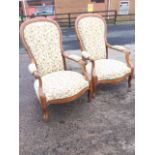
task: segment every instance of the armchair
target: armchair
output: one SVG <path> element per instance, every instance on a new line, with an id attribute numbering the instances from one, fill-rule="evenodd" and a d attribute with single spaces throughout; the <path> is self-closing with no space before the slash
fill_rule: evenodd
<path id="1" fill-rule="evenodd" d="M 120 82 L 128 78 L 128 84 L 129 88 L 131 85 L 131 81 L 133 77 L 134 67 L 131 61 L 130 56 L 130 51 L 127 49 L 121 46 L 114 46 L 110 45 L 107 41 L 107 27 L 104 18 L 98 14 L 94 14 L 90 13 L 91 14 L 85 14 L 81 15 L 76 19 L 75 26 L 77 37 L 80 43 L 81 50 L 83 59 L 87 60 L 89 62 L 86 66 L 87 71 L 91 76 L 93 88 L 93 96 L 95 96 L 96 92 L 96 86 L 101 83 L 106 84 L 106 83 L 111 84 Z M 121 53 L 125 56 L 126 63 L 124 63 L 120 61 L 112 59 L 108 59 L 108 49 L 110 48 Z"/>
<path id="2" fill-rule="evenodd" d="M 42 112 L 44 121 L 48 121 L 48 105 L 53 104 L 60 104 L 69 102 L 74 100 L 78 98 L 87 91 L 88 93 L 88 101 L 92 100 L 91 99 L 91 93 L 92 91 L 91 82 L 88 77 L 86 70 L 85 62 L 83 61 L 81 57 L 74 55 L 69 55 L 64 52 L 62 45 L 62 35 L 59 26 L 56 21 L 52 20 L 42 17 L 38 17 L 36 18 L 30 19 L 26 21 L 21 25 L 20 30 L 20 34 L 22 42 L 29 56 L 31 62 L 28 68 L 31 73 L 35 77 L 34 88 L 37 96 L 40 102 Z M 82 66 L 82 71 L 83 75 L 77 72 L 67 70 L 66 62 L 66 58 L 74 61 Z"/>

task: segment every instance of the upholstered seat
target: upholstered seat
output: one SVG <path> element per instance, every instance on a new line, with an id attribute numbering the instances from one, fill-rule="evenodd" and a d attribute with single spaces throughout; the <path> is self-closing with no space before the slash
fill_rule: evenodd
<path id="1" fill-rule="evenodd" d="M 120 61 L 111 59 L 99 59 L 101 60 L 96 60 L 95 63 L 95 72 L 97 76 L 98 80 L 111 80 L 123 77 L 125 75 L 131 72 L 131 69 L 124 63 Z M 86 66 L 86 68 L 89 74 L 91 71 L 91 63 L 88 63 Z"/>
<path id="2" fill-rule="evenodd" d="M 42 83 L 43 93 L 45 94 L 47 101 L 51 100 L 62 99 L 69 97 L 71 97 L 75 95 L 81 91 L 83 89 L 89 86 L 88 80 L 87 82 L 84 77 L 84 76 L 76 72 L 70 71 L 58 71 L 60 72 L 55 72 L 48 74 L 44 76 L 42 76 Z M 35 80 L 34 86 L 36 93 L 39 99 L 38 89 L 39 85 L 38 80 Z"/>

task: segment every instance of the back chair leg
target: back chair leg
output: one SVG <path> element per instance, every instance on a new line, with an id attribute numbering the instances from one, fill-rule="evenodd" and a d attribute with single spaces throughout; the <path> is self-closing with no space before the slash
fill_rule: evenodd
<path id="1" fill-rule="evenodd" d="M 132 87 L 131 86 L 131 82 L 133 77 L 131 74 L 128 78 L 128 88 Z"/>
<path id="2" fill-rule="evenodd" d="M 92 89 L 91 87 L 88 91 L 88 97 L 87 100 L 88 98 L 88 102 L 91 102 L 92 96 Z"/>
<path id="3" fill-rule="evenodd" d="M 93 98 L 95 98 L 96 94 L 96 83 L 97 79 L 94 78 L 92 81 L 92 85 L 93 93 Z"/>

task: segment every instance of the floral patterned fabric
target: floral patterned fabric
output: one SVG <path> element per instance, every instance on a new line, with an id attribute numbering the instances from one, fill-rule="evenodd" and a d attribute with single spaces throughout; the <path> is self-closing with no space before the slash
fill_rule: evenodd
<path id="1" fill-rule="evenodd" d="M 58 29 L 55 24 L 48 22 L 39 21 L 30 24 L 25 27 L 24 32 L 24 36 L 27 43 L 36 61 L 38 70 L 41 75 L 42 76 L 50 73 L 53 72 L 64 70 L 64 66 L 61 52 L 60 43 L 60 33 Z"/>
<path id="2" fill-rule="evenodd" d="M 80 20 L 78 23 L 78 30 L 82 41 L 84 45 L 86 51 L 90 54 L 92 58 L 96 60 L 99 59 L 106 58 L 106 48 L 104 36 L 105 34 L 105 25 L 103 21 L 100 18 L 96 17 L 85 17 L 81 19 Z"/>
<path id="3" fill-rule="evenodd" d="M 42 83 L 43 91 L 46 97 L 47 101 L 52 100 L 58 99 L 62 99 L 73 96 L 74 95 L 78 93 L 83 89 L 87 87 L 88 87 L 89 84 L 88 81 L 85 80 L 84 76 L 79 73 L 71 71 L 58 71 L 60 72 L 56 72 L 43 76 L 42 79 Z M 38 80 L 35 80 L 34 87 L 37 95 L 38 97 Z"/>
<path id="4" fill-rule="evenodd" d="M 131 69 L 124 63 L 117 60 L 109 59 L 99 59 L 101 60 L 96 60 L 95 63 L 95 71 L 98 78 L 98 80 L 110 80 L 120 78 L 125 75 L 131 72 Z M 87 70 L 90 75 L 91 72 L 91 65 L 89 62 L 86 67 Z"/>

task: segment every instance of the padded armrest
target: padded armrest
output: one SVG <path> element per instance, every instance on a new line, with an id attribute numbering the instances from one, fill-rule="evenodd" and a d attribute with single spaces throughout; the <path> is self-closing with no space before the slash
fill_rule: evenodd
<path id="1" fill-rule="evenodd" d="M 87 60 L 94 61 L 94 59 L 90 57 L 92 56 L 86 51 L 82 51 L 82 57 Z"/>
<path id="2" fill-rule="evenodd" d="M 90 58 L 90 54 L 88 52 L 84 51 L 82 51 L 82 57 L 86 59 L 89 59 Z"/>
<path id="3" fill-rule="evenodd" d="M 73 60 L 78 61 L 82 60 L 82 57 L 74 54 L 69 54 L 71 55 L 67 55 L 68 58 Z"/>
<path id="4" fill-rule="evenodd" d="M 127 53 L 129 54 L 130 52 L 130 50 L 125 47 L 118 45 L 111 45 L 108 43 L 107 42 L 107 46 L 112 49 L 122 52 Z"/>
<path id="5" fill-rule="evenodd" d="M 128 51 L 128 49 L 122 46 L 118 45 L 113 45 L 112 47 L 117 49 L 120 50 L 124 50 Z"/>
<path id="6" fill-rule="evenodd" d="M 29 64 L 28 69 L 31 74 L 35 74 L 33 73 L 37 71 L 36 65 L 34 63 L 30 63 L 32 64 Z"/>

